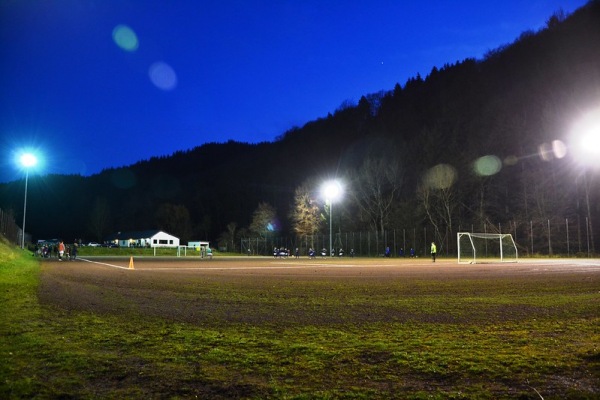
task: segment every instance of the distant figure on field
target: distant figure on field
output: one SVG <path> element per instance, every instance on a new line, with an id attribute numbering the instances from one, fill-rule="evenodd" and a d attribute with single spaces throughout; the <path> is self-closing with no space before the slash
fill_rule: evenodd
<path id="1" fill-rule="evenodd" d="M 436 260 L 437 247 L 436 246 L 434 242 L 432 242 L 431 245 L 431 251 L 432 261 L 435 262 Z"/>
<path id="2" fill-rule="evenodd" d="M 78 245 L 77 243 L 74 243 L 72 247 L 71 254 L 71 260 L 76 260 L 77 257 Z"/>
<path id="3" fill-rule="evenodd" d="M 62 261 L 63 256 L 65 252 L 65 246 L 63 242 L 64 241 L 60 241 L 58 245 L 58 255 L 59 261 Z"/>

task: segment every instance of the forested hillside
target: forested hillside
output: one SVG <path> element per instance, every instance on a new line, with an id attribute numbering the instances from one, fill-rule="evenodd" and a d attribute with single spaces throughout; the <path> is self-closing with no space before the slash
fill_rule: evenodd
<path id="1" fill-rule="evenodd" d="M 324 180 L 335 177 L 344 182 L 345 198 L 336 205 L 334 226 L 337 232 L 384 232 L 396 229 L 431 232 L 431 238 L 451 249 L 457 230 L 496 231 L 504 229 L 519 235 L 524 242 L 546 243 L 552 233 L 549 228 L 572 220 L 573 236 L 585 232 L 592 242 L 600 236 L 600 169 L 579 164 L 571 143 L 575 140 L 572 125 L 586 113 L 600 108 L 600 1 L 594 0 L 568 17 L 559 12 L 548 18 L 547 27 L 538 32 L 525 32 L 511 44 L 491 51 L 481 60 L 469 59 L 433 68 L 427 77 L 416 76 L 381 93 L 365 94 L 356 105 L 346 105 L 327 116 L 284 133 L 274 142 L 254 145 L 234 142 L 206 144 L 165 157 L 146 160 L 125 168 L 110 169 L 92 177 L 68 176 L 30 177 L 27 230 L 37 238 L 102 240 L 110 232 L 161 228 L 186 240 L 222 240 L 235 246 L 239 238 L 269 234 L 293 237 L 329 230 L 326 208 L 319 189 Z M 1 208 L 14 210 L 17 221 L 22 217 L 22 180 L 0 186 Z M 313 217 L 312 224 L 299 224 L 299 213 Z M 266 217 L 273 223 L 267 227 L 257 222 Z M 543 227 L 532 236 L 533 225 Z"/>

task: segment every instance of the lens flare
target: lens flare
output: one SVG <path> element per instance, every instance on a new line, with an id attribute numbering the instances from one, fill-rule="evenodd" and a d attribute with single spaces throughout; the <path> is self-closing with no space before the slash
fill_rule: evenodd
<path id="1" fill-rule="evenodd" d="M 149 71 L 149 75 L 150 79 L 155 86 L 162 90 L 169 91 L 174 89 L 177 85 L 177 78 L 176 74 L 174 70 L 171 66 L 164 62 L 156 62 L 150 66 Z"/>
<path id="2" fill-rule="evenodd" d="M 552 147 L 554 156 L 558 159 L 561 159 L 565 157 L 567 153 L 567 147 L 564 142 L 563 142 L 559 140 L 554 140 L 552 143 Z"/>
<path id="3" fill-rule="evenodd" d="M 454 167 L 450 165 L 446 164 L 438 164 L 427 171 L 424 177 L 423 182 L 426 187 L 434 189 L 446 189 L 452 186 L 455 181 L 457 177 L 457 173 Z"/>
<path id="4" fill-rule="evenodd" d="M 542 144 L 538 146 L 538 154 L 543 161 L 551 161 L 553 158 L 553 150 L 551 145 L 547 143 L 542 143 Z"/>
<path id="5" fill-rule="evenodd" d="M 132 52 L 138 49 L 139 44 L 137 36 L 133 30 L 129 27 L 125 25 L 117 25 L 113 30 L 112 34 L 113 40 L 120 48 L 126 51 Z"/>
<path id="6" fill-rule="evenodd" d="M 502 162 L 497 156 L 493 155 L 489 155 L 478 158 L 474 163 L 473 167 L 476 174 L 482 176 L 491 176 L 497 174 L 501 170 L 502 166 Z"/>

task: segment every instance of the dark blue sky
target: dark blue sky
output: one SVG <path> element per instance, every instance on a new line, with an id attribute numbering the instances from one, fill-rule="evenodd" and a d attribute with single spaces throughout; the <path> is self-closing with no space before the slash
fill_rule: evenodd
<path id="1" fill-rule="evenodd" d="M 30 148 L 39 152 L 41 161 L 35 172 L 90 175 L 109 167 L 118 167 L 212 142 L 232 140 L 253 143 L 272 140 L 289 129 L 333 112 L 345 101 L 357 102 L 361 95 L 392 89 L 418 73 L 425 77 L 432 69 L 470 57 L 481 58 L 487 51 L 514 41 L 524 30 L 539 30 L 557 9 L 570 14 L 587 0 L 422 1 L 339 1 L 317 0 L 278 1 L 126 0 L 4 0 L 0 2 L 0 183 L 22 178 L 15 158 L 19 151 Z"/>

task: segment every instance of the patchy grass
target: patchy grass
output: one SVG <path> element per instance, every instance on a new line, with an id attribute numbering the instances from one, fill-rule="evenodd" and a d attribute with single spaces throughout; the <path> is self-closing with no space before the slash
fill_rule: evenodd
<path id="1" fill-rule="evenodd" d="M 211 275 L 190 275 L 184 284 L 124 273 L 114 285 L 92 274 L 75 283 L 77 292 L 65 283 L 48 285 L 40 281 L 40 266 L 34 258 L 0 244 L 0 301 L 5 311 L 0 314 L 0 398 L 187 398 L 380 399 L 395 398 L 422 399 L 537 399 L 591 399 L 600 397 L 600 298 L 598 273 L 546 275 L 486 279 L 463 277 L 441 279 L 411 275 L 400 279 L 301 277 L 297 278 Z M 62 292 L 62 296 L 51 296 L 51 290 Z"/>

